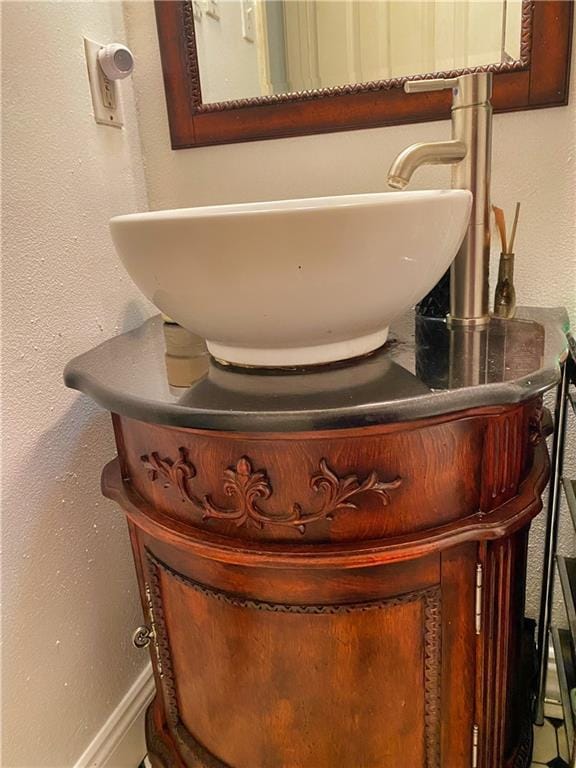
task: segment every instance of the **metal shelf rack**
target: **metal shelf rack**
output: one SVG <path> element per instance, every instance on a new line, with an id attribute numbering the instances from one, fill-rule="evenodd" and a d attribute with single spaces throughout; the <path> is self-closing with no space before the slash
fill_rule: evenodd
<path id="1" fill-rule="evenodd" d="M 555 408 L 550 481 L 548 501 L 542 585 L 537 644 L 538 660 L 538 689 L 535 714 L 535 724 L 543 724 L 549 640 L 553 643 L 568 741 L 571 748 L 571 768 L 576 768 L 576 559 L 558 555 L 557 546 L 561 494 L 564 493 L 574 529 L 576 533 L 576 480 L 563 477 L 563 468 L 568 415 L 571 410 L 576 417 L 576 400 L 570 389 L 571 384 L 576 386 L 576 340 L 568 333 L 569 353 L 561 368 L 561 378 L 558 385 Z M 568 620 L 569 630 L 560 629 L 551 625 L 551 617 L 554 583 L 554 564 L 557 569 Z"/>

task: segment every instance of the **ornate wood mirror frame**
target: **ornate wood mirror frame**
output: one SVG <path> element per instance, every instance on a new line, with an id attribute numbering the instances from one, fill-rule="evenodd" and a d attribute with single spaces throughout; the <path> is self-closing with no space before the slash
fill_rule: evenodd
<path id="1" fill-rule="evenodd" d="M 408 79 L 420 79 L 422 75 L 287 94 L 268 96 L 217 103 L 203 104 L 191 0 L 155 0 L 156 15 L 172 144 L 173 149 L 384 126 L 449 118 L 451 95 L 448 91 L 405 95 L 402 84 Z M 495 73 L 493 104 L 496 111 L 502 112 L 565 105 L 568 98 L 569 76 L 574 0 L 523 0 L 521 58 L 515 61 L 455 72 L 429 73 L 423 77 L 449 76 L 466 71 L 489 70 Z"/>

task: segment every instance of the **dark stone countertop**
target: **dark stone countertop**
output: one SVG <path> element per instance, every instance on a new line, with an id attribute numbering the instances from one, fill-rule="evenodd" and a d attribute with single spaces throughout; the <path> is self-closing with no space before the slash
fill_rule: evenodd
<path id="1" fill-rule="evenodd" d="M 296 371 L 261 371 L 223 366 L 209 356 L 201 339 L 178 326 L 163 323 L 161 316 L 153 317 L 137 329 L 114 338 L 69 362 L 64 375 L 66 385 L 86 393 L 107 410 L 143 421 L 181 427 L 232 431 L 279 432 L 354 427 L 424 418 L 476 407 L 522 402 L 553 387 L 559 379 L 559 364 L 567 354 L 568 315 L 564 309 L 523 308 L 519 308 L 515 320 L 494 319 L 482 330 L 449 329 L 443 320 L 415 317 L 413 311 L 392 325 L 387 345 L 370 355 L 351 362 Z"/>

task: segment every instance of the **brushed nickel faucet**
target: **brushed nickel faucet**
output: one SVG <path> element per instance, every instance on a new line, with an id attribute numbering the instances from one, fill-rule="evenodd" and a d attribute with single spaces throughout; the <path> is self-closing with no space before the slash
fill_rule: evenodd
<path id="1" fill-rule="evenodd" d="M 412 145 L 399 154 L 390 167 L 387 184 L 396 189 L 405 189 L 417 167 L 427 164 L 449 164 L 453 166 L 452 187 L 456 189 L 469 189 L 473 195 L 472 211 L 467 232 L 451 267 L 450 323 L 471 326 L 480 326 L 489 322 L 490 191 L 492 112 L 490 100 L 492 92 L 492 73 L 474 73 L 453 78 L 407 81 L 404 88 L 407 93 L 452 89 L 452 139 L 447 141 L 420 143 Z"/>

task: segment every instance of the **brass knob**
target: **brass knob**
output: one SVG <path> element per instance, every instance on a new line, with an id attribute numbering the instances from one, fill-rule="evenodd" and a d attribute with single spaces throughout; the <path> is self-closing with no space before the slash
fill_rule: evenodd
<path id="1" fill-rule="evenodd" d="M 132 642 L 135 647 L 139 649 L 146 648 L 150 644 L 152 637 L 152 633 L 151 629 L 147 626 L 143 625 L 138 627 L 134 632 L 132 636 Z"/>

